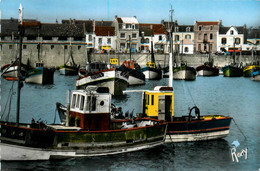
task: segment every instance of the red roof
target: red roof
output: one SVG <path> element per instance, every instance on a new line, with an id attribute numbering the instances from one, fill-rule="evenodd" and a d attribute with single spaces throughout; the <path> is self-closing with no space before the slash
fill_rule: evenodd
<path id="1" fill-rule="evenodd" d="M 164 29 L 162 24 L 139 24 L 139 27 L 150 27 L 151 30 L 153 30 L 153 34 L 166 34 L 167 33 L 165 29 Z"/>
<path id="2" fill-rule="evenodd" d="M 212 22 L 208 21 L 204 22 L 197 22 L 199 21 L 195 22 L 198 24 L 196 25 L 218 25 L 220 23 L 218 22 Z"/>
<path id="3" fill-rule="evenodd" d="M 96 26 L 95 29 L 96 36 L 114 36 L 115 34 L 115 28 L 114 27 L 104 26 Z"/>

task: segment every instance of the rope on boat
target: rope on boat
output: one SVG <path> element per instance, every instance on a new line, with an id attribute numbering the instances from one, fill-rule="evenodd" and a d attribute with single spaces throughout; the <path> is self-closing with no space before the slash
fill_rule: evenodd
<path id="1" fill-rule="evenodd" d="M 247 140 L 246 136 L 244 134 L 240 128 L 239 127 L 237 123 L 236 123 L 234 118 L 232 119 L 235 124 L 239 130 L 242 135 L 244 136 L 245 140 Z"/>
<path id="2" fill-rule="evenodd" d="M 185 82 L 183 82 L 184 86 L 186 87 L 191 98 L 194 105 L 194 106 L 198 106 L 195 104 L 195 102 L 192 95 L 191 94 L 190 90 L 188 86 L 188 85 L 185 84 Z"/>

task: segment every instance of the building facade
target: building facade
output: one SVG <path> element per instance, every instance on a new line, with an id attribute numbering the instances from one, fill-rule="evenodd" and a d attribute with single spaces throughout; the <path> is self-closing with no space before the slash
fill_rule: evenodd
<path id="1" fill-rule="evenodd" d="M 221 21 L 205 21 L 207 22 L 196 21 L 194 25 L 194 51 L 197 52 L 208 53 L 206 52 L 212 53 L 213 51 L 213 53 L 217 51 L 217 45 L 219 32 L 219 28 L 221 24 Z"/>

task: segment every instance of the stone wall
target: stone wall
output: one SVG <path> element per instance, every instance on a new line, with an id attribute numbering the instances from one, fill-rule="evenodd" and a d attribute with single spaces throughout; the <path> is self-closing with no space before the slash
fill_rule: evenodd
<path id="1" fill-rule="evenodd" d="M 56 67 L 63 64 L 68 58 L 70 54 L 70 45 L 65 43 L 63 44 L 59 43 L 47 44 L 42 44 L 41 43 L 39 53 L 37 48 L 37 44 L 26 44 L 25 42 L 26 47 L 23 51 L 22 61 L 25 65 L 29 59 L 29 61 L 31 66 L 35 66 L 36 62 L 42 61 L 46 67 Z M 18 56 L 18 44 L 7 44 L 1 44 L 0 55 L 0 65 L 2 66 L 5 64 L 9 63 L 13 60 Z M 84 44 L 80 43 L 76 44 L 71 45 L 72 49 L 72 54 L 75 62 L 83 66 L 87 63 L 87 50 Z M 178 62 L 181 58 L 188 63 L 188 65 L 195 67 L 202 64 L 208 60 L 208 56 L 205 54 L 196 54 L 192 55 L 174 55 Z M 109 61 L 109 58 L 118 58 L 120 64 L 125 60 L 130 59 L 130 54 L 123 53 L 117 54 L 107 54 L 93 53 L 90 55 L 91 61 Z M 219 56 L 215 55 L 211 55 L 214 60 L 214 65 L 221 67 L 232 62 L 232 56 L 228 55 L 221 55 Z M 150 60 L 151 56 L 149 53 L 135 53 L 131 55 L 131 59 L 135 60 L 140 66 L 145 66 L 146 62 Z M 155 54 L 156 63 L 163 67 L 168 65 L 168 54 Z M 237 62 L 250 63 L 253 61 L 260 61 L 260 56 L 254 57 L 255 59 L 250 55 L 244 56 L 239 56 L 239 55 L 235 57 Z M 12 49 L 10 49 L 9 45 L 12 45 Z M 64 47 L 67 46 L 67 49 Z"/>

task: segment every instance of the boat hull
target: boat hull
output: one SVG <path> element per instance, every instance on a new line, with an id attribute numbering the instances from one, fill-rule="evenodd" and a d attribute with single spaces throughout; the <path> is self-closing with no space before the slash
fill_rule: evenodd
<path id="1" fill-rule="evenodd" d="M 143 74 L 144 74 L 146 79 L 148 79 L 157 80 L 162 78 L 162 71 L 160 69 L 148 67 L 145 67 L 140 70 Z"/>
<path id="2" fill-rule="evenodd" d="M 43 160 L 58 159 L 74 157 L 102 156 L 129 152 L 141 150 L 154 147 L 164 143 L 167 125 L 166 123 L 159 123 L 159 124 L 147 126 L 143 126 L 136 128 L 120 129 L 100 131 L 90 131 L 77 129 L 77 127 L 69 127 L 65 128 L 64 126 L 56 125 L 49 126 L 49 129 L 41 129 L 25 127 L 19 127 L 1 124 L 1 132 L 2 136 L 0 137 L 1 141 L 0 145 L 1 151 L 1 160 Z M 121 124 L 124 121 L 116 121 Z M 16 132 L 11 136 L 10 132 Z"/>
<path id="3" fill-rule="evenodd" d="M 78 73 L 78 68 L 76 67 L 60 67 L 60 69 L 59 70 L 61 75 L 77 75 Z"/>
<path id="4" fill-rule="evenodd" d="M 176 80 L 195 80 L 196 78 L 196 74 L 193 73 L 195 72 L 188 70 L 181 70 L 173 72 L 173 79 Z"/>
<path id="5" fill-rule="evenodd" d="M 113 69 L 109 69 L 102 71 L 93 73 L 81 78 L 77 79 L 76 82 L 76 88 L 79 89 L 85 89 L 87 86 L 91 85 L 95 85 L 101 87 L 107 87 L 109 88 L 109 92 L 113 95 L 121 95 L 123 94 L 123 90 L 125 90 L 128 85 L 128 79 L 129 75 L 119 70 Z"/>
<path id="6" fill-rule="evenodd" d="M 174 142 L 195 141 L 201 141 L 222 138 L 226 137 L 229 133 L 230 124 L 232 119 L 231 117 L 226 117 L 218 119 L 219 118 L 204 120 L 182 121 L 178 121 L 168 122 L 168 127 L 167 131 L 166 142 Z"/>
<path id="7" fill-rule="evenodd" d="M 202 66 L 198 66 L 196 69 L 197 72 L 197 76 L 218 76 L 219 74 L 219 69 L 217 68 L 204 65 L 200 65 Z"/>
<path id="8" fill-rule="evenodd" d="M 260 66 L 256 65 L 250 65 L 246 66 L 243 70 L 243 76 L 246 77 L 251 77 L 252 72 L 259 70 L 260 70 Z"/>
<path id="9" fill-rule="evenodd" d="M 2 71 L 4 74 L 1 75 L 7 80 L 12 80 L 10 81 L 14 80 L 18 80 L 18 66 L 11 66 L 11 67 L 7 69 L 7 68 Z M 25 70 L 22 66 L 21 71 L 22 75 L 24 75 L 25 71 Z"/>
<path id="10" fill-rule="evenodd" d="M 25 77 L 25 81 L 26 83 L 41 84 L 53 84 L 54 76 L 54 70 L 52 69 L 42 67 L 38 67 L 38 68 L 33 69 L 27 72 Z"/>
<path id="11" fill-rule="evenodd" d="M 225 77 L 239 77 L 243 75 L 243 71 L 242 69 L 231 65 L 228 65 L 222 68 L 224 78 Z"/>
<path id="12" fill-rule="evenodd" d="M 253 72 L 251 75 L 251 80 L 256 81 L 260 81 L 260 71 L 255 71 L 257 72 Z"/>

